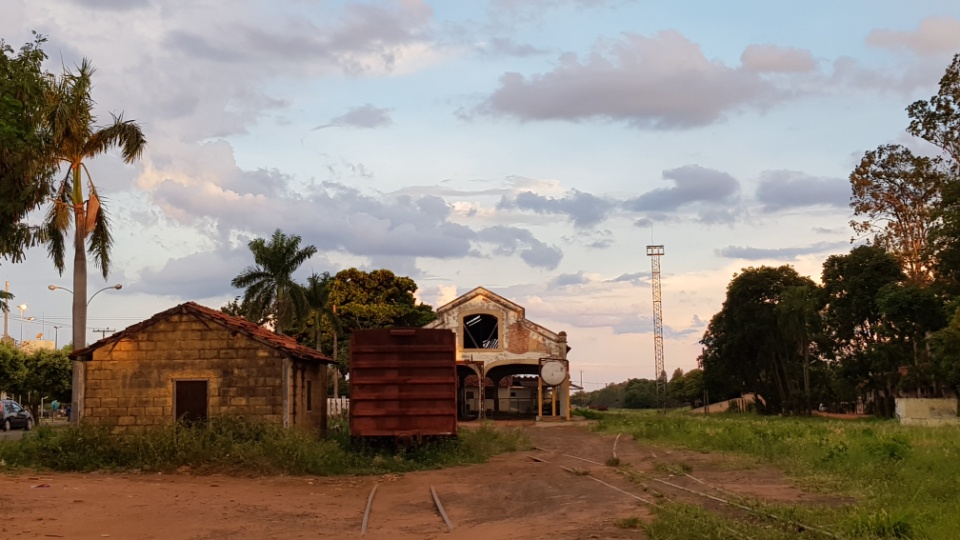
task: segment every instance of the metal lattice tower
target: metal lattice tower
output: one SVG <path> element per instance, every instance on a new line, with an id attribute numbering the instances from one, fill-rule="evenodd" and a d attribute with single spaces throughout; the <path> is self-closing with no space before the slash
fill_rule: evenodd
<path id="1" fill-rule="evenodd" d="M 653 304 L 655 369 L 657 400 L 659 409 L 665 413 L 666 407 L 666 377 L 664 363 L 662 313 L 660 258 L 664 253 L 664 245 L 647 245 L 646 249 L 647 255 L 652 257 L 652 286 Z"/>

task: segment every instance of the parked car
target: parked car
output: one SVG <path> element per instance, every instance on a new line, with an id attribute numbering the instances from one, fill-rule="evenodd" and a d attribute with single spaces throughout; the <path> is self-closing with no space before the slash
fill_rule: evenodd
<path id="1" fill-rule="evenodd" d="M 31 414 L 18 403 L 12 400 L 6 399 L 0 401 L 0 428 L 4 431 L 8 431 L 15 428 L 21 428 L 29 432 L 33 427 L 34 421 Z"/>

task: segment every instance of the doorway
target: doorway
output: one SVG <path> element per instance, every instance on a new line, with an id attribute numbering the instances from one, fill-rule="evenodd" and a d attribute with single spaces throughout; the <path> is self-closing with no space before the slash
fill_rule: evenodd
<path id="1" fill-rule="evenodd" d="M 198 422 L 206 420 L 208 415 L 208 381 L 204 380 L 184 380 L 180 381 L 175 381 L 175 417 L 177 421 L 189 422 Z"/>

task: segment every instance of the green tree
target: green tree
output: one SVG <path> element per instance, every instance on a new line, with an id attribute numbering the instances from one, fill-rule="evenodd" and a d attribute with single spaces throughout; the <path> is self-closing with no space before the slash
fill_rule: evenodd
<path id="1" fill-rule="evenodd" d="M 231 281 L 234 288 L 246 289 L 242 302 L 248 319 L 261 323 L 267 320 L 272 321 L 276 334 L 283 334 L 285 328 L 294 323 L 294 318 L 306 311 L 306 301 L 303 289 L 293 278 L 294 272 L 318 250 L 312 245 L 301 248 L 301 237 L 297 235 L 287 236 L 278 228 L 269 240 L 258 238 L 250 242 L 248 246 L 254 257 L 255 265 L 247 268 Z"/>
<path id="2" fill-rule="evenodd" d="M 24 222 L 26 215 L 39 207 L 53 193 L 53 182 L 57 164 L 51 154 L 45 114 L 49 105 L 49 98 L 53 84 L 53 77 L 42 70 L 41 65 L 46 58 L 42 46 L 46 39 L 36 33 L 34 41 L 23 46 L 15 56 L 11 47 L 0 38 L 0 258 L 9 258 L 15 262 L 22 261 L 25 248 L 35 244 L 39 240 L 38 231 Z"/>
<path id="3" fill-rule="evenodd" d="M 420 327 L 437 318 L 431 306 L 416 301 L 414 293 L 418 289 L 415 281 L 408 277 L 397 276 L 389 270 L 384 269 L 367 272 L 353 268 L 339 271 L 335 276 L 330 296 L 330 300 L 336 308 L 338 318 L 346 331 L 363 328 L 402 327 Z"/>
<path id="4" fill-rule="evenodd" d="M 930 340 L 932 355 L 932 360 L 939 382 L 948 388 L 956 395 L 960 395 L 960 309 L 956 309 L 953 314 L 947 326 L 935 333 Z"/>
<path id="5" fill-rule="evenodd" d="M 940 81 L 938 94 L 927 100 L 917 100 L 906 109 L 911 120 L 907 131 L 911 134 L 927 141 L 942 149 L 955 164 L 960 163 L 960 54 L 956 54 Z"/>
<path id="6" fill-rule="evenodd" d="M 783 292 L 792 287 L 813 287 L 813 281 L 799 275 L 793 268 L 786 266 L 776 267 L 747 268 L 733 278 L 727 288 L 727 295 L 720 312 L 713 317 L 701 342 L 705 347 L 701 358 L 704 368 L 704 381 L 713 396 L 720 400 L 748 392 L 753 392 L 763 397 L 766 404 L 765 413 L 799 412 L 799 381 L 802 376 L 802 365 L 793 340 L 787 337 L 777 322 L 777 307 L 781 302 Z"/>
<path id="7" fill-rule="evenodd" d="M 897 258 L 878 246 L 859 246 L 848 254 L 831 256 L 824 262 L 821 282 L 826 306 L 823 312 L 824 331 L 828 339 L 830 357 L 840 364 L 839 374 L 847 379 L 875 404 L 878 415 L 889 416 L 893 415 L 893 402 L 899 377 L 897 369 L 900 363 L 897 352 L 897 346 L 884 336 L 885 316 L 877 300 L 884 286 L 901 283 L 905 278 Z"/>
<path id="8" fill-rule="evenodd" d="M 0 389 L 19 398 L 23 406 L 29 407 L 35 418 L 39 418 L 39 409 L 42 401 L 63 400 L 70 398 L 72 383 L 72 363 L 66 351 L 43 350 L 27 355 L 21 350 L 6 344 L 0 344 Z"/>
<path id="9" fill-rule="evenodd" d="M 941 159 L 914 155 L 908 148 L 898 145 L 885 145 L 866 153 L 859 165 L 850 175 L 853 194 L 850 204 L 858 218 L 850 222 L 851 227 L 861 236 L 872 234 L 871 243 L 884 248 L 898 258 L 908 279 L 919 283 L 930 282 L 932 266 L 927 247 L 928 232 L 936 221 L 936 208 L 940 202 L 943 188 L 950 175 Z"/>
<path id="10" fill-rule="evenodd" d="M 776 309 L 778 327 L 787 339 L 791 339 L 795 343 L 797 354 L 802 357 L 805 413 L 809 414 L 812 409 L 810 377 L 810 368 L 814 338 L 820 332 L 821 324 L 819 311 L 820 303 L 816 286 L 811 285 L 784 288 L 781 297 L 781 302 Z"/>
<path id="11" fill-rule="evenodd" d="M 87 250 L 93 257 L 94 263 L 101 271 L 106 280 L 109 272 L 112 238 L 107 213 L 92 177 L 85 163 L 115 147 L 119 148 L 124 162 L 131 163 L 140 158 L 147 143 L 139 124 L 114 115 L 111 123 L 102 127 L 96 127 L 97 118 L 93 111 L 95 104 L 91 94 L 94 69 L 85 58 L 76 72 L 67 71 L 57 80 L 51 99 L 52 104 L 46 114 L 46 125 L 50 132 L 51 150 L 55 158 L 67 171 L 56 191 L 44 225 L 48 239 L 48 250 L 58 271 L 62 274 L 65 266 L 66 234 L 73 228 L 74 265 L 73 270 L 72 343 L 75 350 L 85 347 L 87 312 Z"/>

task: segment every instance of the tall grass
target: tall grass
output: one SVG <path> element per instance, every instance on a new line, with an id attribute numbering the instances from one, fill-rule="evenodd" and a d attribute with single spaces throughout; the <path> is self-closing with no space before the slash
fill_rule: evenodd
<path id="1" fill-rule="evenodd" d="M 602 414 L 600 428 L 609 431 L 630 433 L 636 439 L 677 447 L 744 456 L 779 467 L 807 488 L 849 496 L 854 502 L 847 505 L 816 508 L 798 505 L 778 508 L 779 512 L 791 512 L 848 538 L 960 538 L 960 429 L 954 427 L 926 428 L 901 426 L 894 421 L 869 420 L 843 421 L 818 418 L 787 418 L 746 415 L 702 415 L 639 413 L 621 413 Z"/>
<path id="2" fill-rule="evenodd" d="M 108 429 L 87 426 L 53 429 L 43 426 L 18 441 L 0 442 L 0 471 L 22 468 L 67 471 L 117 470 L 166 471 L 187 467 L 198 473 L 219 472 L 265 474 L 279 473 L 320 475 L 371 474 L 409 471 L 481 462 L 498 453 L 517 450 L 528 444 L 519 430 L 503 431 L 487 427 L 463 432 L 457 438 L 431 441 L 410 449 L 387 446 L 358 445 L 340 430 L 332 430 L 336 435 L 328 439 L 321 439 L 311 433 L 224 417 L 212 419 L 204 425 L 188 426 L 180 424 L 140 431 L 114 434 Z"/>

